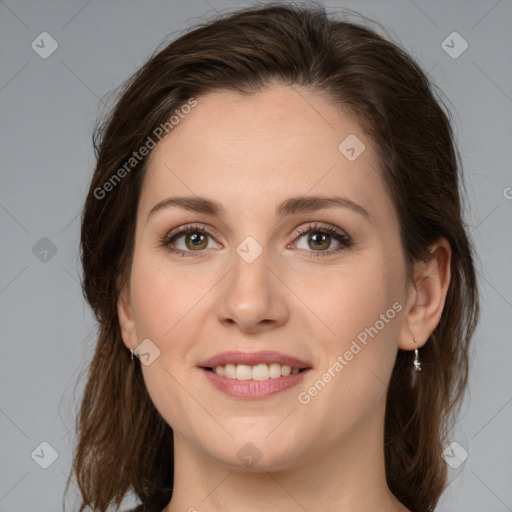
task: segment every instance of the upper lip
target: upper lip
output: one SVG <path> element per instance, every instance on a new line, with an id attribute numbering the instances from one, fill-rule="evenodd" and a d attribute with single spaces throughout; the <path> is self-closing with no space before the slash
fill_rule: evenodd
<path id="1" fill-rule="evenodd" d="M 309 363 L 292 356 L 274 351 L 242 352 L 240 351 L 228 351 L 216 355 L 200 363 L 199 366 L 205 368 L 214 368 L 217 366 L 224 366 L 228 364 L 244 364 L 252 366 L 260 364 L 270 364 L 275 363 L 283 365 L 288 365 L 293 368 L 304 369 L 312 367 Z"/>

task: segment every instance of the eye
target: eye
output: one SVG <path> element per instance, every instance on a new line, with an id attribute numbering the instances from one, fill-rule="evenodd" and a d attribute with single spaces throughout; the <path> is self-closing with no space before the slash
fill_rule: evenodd
<path id="1" fill-rule="evenodd" d="M 317 224 L 312 224 L 298 230 L 299 236 L 296 240 L 295 245 L 298 249 L 309 251 L 311 257 L 326 256 L 331 255 L 351 246 L 352 242 L 349 236 L 341 230 L 328 225 L 324 226 Z M 334 243 L 336 247 L 329 251 Z"/>
<path id="2" fill-rule="evenodd" d="M 219 244 L 214 243 L 210 243 L 213 235 L 208 231 L 204 225 L 199 226 L 193 225 L 185 225 L 174 230 L 165 236 L 161 241 L 161 245 L 167 247 L 171 252 L 179 254 L 183 256 L 195 256 L 197 255 L 192 253 L 200 253 L 204 250 L 219 246 Z"/>
<path id="3" fill-rule="evenodd" d="M 315 222 L 297 230 L 298 237 L 286 247 L 291 248 L 296 248 L 308 252 L 310 257 L 327 256 L 331 255 L 351 246 L 352 242 L 351 238 L 345 233 L 337 228 L 329 225 L 320 225 Z M 184 256 L 201 256 L 204 250 L 221 247 L 219 244 L 213 241 L 213 234 L 203 225 L 186 225 L 178 228 L 165 235 L 160 241 L 160 245 L 166 247 L 170 252 Z M 332 245 L 336 246 L 332 250 Z"/>

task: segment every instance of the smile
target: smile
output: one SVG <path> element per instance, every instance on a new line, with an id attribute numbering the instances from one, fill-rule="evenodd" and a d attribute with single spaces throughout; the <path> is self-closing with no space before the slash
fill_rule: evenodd
<path id="1" fill-rule="evenodd" d="M 209 382 L 218 390 L 229 396 L 244 399 L 261 399 L 284 391 L 298 385 L 308 371 L 312 369 L 311 365 L 294 357 L 271 351 L 262 351 L 253 353 L 235 352 L 224 352 L 205 361 L 199 367 Z"/>

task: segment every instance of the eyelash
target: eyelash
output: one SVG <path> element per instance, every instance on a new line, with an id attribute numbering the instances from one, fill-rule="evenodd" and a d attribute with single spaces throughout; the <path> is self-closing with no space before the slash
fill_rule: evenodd
<path id="1" fill-rule="evenodd" d="M 343 232 L 329 225 L 321 225 L 316 223 L 312 223 L 297 230 L 295 234 L 294 242 L 309 232 L 319 233 L 332 235 L 334 239 L 340 243 L 337 249 L 322 251 L 308 251 L 311 258 L 329 256 L 351 246 L 352 242 L 351 238 Z M 183 257 L 196 257 L 201 256 L 206 249 L 195 251 L 186 251 L 172 248 L 171 244 L 177 240 L 180 236 L 192 233 L 196 233 L 205 234 L 213 238 L 214 236 L 205 225 L 190 224 L 179 227 L 163 237 L 160 241 L 160 245 L 166 247 L 170 252 L 181 255 Z"/>

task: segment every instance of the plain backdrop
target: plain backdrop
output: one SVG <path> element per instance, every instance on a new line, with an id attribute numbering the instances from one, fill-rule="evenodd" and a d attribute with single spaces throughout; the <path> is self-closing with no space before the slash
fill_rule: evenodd
<path id="1" fill-rule="evenodd" d="M 79 214 L 94 166 L 91 136 L 97 118 L 104 110 L 105 96 L 130 76 L 166 38 L 170 41 L 188 27 L 238 7 L 248 6 L 249 2 L 214 0 L 123 0 L 0 0 L 0 227 L 2 239 L 0 257 L 1 356 L 0 361 L 0 512 L 62 511 L 62 496 L 71 461 L 74 419 L 83 387 L 82 380 L 72 393 L 80 371 L 89 363 L 94 345 L 95 324 L 81 293 L 78 253 Z M 331 12 L 346 6 L 384 25 L 388 36 L 403 46 L 422 66 L 447 97 L 463 161 L 470 207 L 466 217 L 479 254 L 478 271 L 482 294 L 482 319 L 473 344 L 470 390 L 457 425 L 450 434 L 452 443 L 450 483 L 437 510 L 445 512 L 498 512 L 512 510 L 512 444 L 510 440 L 512 417 L 512 335 L 511 221 L 512 217 L 512 29 L 512 0 L 446 1 L 406 0 L 352 1 L 326 3 Z M 75 510 L 76 489 L 72 484 L 67 510 Z M 128 498 L 122 509 L 136 503 Z"/>

